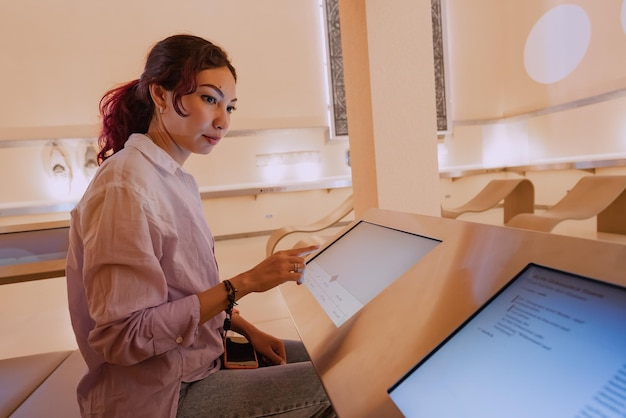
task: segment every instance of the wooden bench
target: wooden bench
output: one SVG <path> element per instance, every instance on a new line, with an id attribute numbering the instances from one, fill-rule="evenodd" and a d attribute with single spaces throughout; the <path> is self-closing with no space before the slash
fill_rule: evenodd
<path id="1" fill-rule="evenodd" d="M 548 232 L 552 231 L 554 227 L 564 220 L 582 220 L 597 216 L 597 231 L 621 234 L 626 234 L 626 176 L 593 175 L 582 177 L 566 195 L 553 206 L 543 212 L 531 214 L 523 213 L 515 216 L 505 223 L 508 226 L 525 229 Z"/>
<path id="2" fill-rule="evenodd" d="M 335 225 L 354 210 L 353 200 L 353 196 L 351 195 L 330 213 L 312 224 L 297 226 L 286 226 L 273 231 L 270 235 L 266 244 L 266 257 L 274 253 L 280 240 L 293 233 L 312 233 L 321 231 Z M 297 246 L 304 246 L 314 244 L 322 244 L 324 240 L 314 235 L 310 235 L 307 239 L 300 241 Z"/>
<path id="3" fill-rule="evenodd" d="M 504 222 L 505 224 L 514 216 L 521 213 L 534 213 L 534 186 L 530 180 L 523 178 L 517 179 L 493 179 L 471 199 L 466 203 L 458 207 L 446 209 L 442 208 L 441 213 L 442 217 L 455 219 L 463 213 L 472 212 L 484 212 L 494 207 L 504 200 Z"/>
<path id="4" fill-rule="evenodd" d="M 4 359 L 0 360 L 0 417 L 22 418 L 41 417 L 48 417 L 79 418 L 80 415 L 76 392 L 76 388 L 80 379 L 87 369 L 79 350 L 71 350 L 38 354 L 15 358 Z"/>

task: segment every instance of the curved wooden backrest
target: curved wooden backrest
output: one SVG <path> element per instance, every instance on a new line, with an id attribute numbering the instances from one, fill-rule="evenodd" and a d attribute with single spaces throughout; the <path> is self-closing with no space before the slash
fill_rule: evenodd
<path id="1" fill-rule="evenodd" d="M 312 224 L 297 226 L 286 226 L 278 229 L 272 232 L 269 237 L 266 246 L 266 256 L 273 254 L 279 241 L 290 234 L 299 232 L 308 233 L 317 232 L 328 228 L 334 225 L 349 214 L 354 210 L 353 198 L 352 194 L 340 204 L 340 205 L 327 215 Z"/>
<path id="2" fill-rule="evenodd" d="M 535 214 L 520 214 L 514 217 L 508 222 L 506 226 L 549 232 L 558 224 L 566 219 L 577 220 L 587 219 L 598 215 L 598 231 L 625 234 L 626 230 L 626 176 L 615 176 L 593 175 L 582 177 L 566 195 L 553 206 L 544 212 Z"/>
<path id="3" fill-rule="evenodd" d="M 520 213 L 532 213 L 534 210 L 534 187 L 531 181 L 524 178 L 518 179 L 493 179 L 471 199 L 467 203 L 455 208 L 446 209 L 442 208 L 442 217 L 451 218 L 456 218 L 462 214 L 468 212 L 482 212 L 490 209 L 496 206 L 503 200 L 505 209 L 504 218 L 505 223 L 514 216 Z"/>

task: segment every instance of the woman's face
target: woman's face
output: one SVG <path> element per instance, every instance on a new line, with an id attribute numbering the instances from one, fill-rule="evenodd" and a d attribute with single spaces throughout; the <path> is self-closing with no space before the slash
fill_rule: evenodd
<path id="1" fill-rule="evenodd" d="M 162 126 L 166 129 L 174 143 L 166 143 L 166 150 L 181 166 L 191 153 L 208 154 L 219 142 L 229 129 L 231 113 L 235 110 L 236 99 L 236 85 L 234 77 L 227 67 L 222 67 L 200 71 L 196 77 L 197 87 L 196 91 L 181 98 L 181 110 L 188 116 L 180 116 L 175 110 L 172 103 L 172 92 L 166 92 L 167 98 L 167 106 L 160 115 Z M 159 139 L 168 142 L 168 136 L 166 132 L 165 135 L 161 134 Z"/>

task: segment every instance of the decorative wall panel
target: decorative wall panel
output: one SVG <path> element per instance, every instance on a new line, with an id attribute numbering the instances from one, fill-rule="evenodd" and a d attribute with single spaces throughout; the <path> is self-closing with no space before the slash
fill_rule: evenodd
<path id="1" fill-rule="evenodd" d="M 327 39 L 327 48 L 330 84 L 331 108 L 331 137 L 348 135 L 348 125 L 342 53 L 340 24 L 338 0 L 324 0 L 324 9 Z M 433 39 L 434 69 L 436 94 L 437 122 L 437 130 L 441 133 L 448 130 L 448 120 L 446 90 L 445 57 L 444 31 L 443 26 L 442 0 L 431 0 L 431 7 Z"/>

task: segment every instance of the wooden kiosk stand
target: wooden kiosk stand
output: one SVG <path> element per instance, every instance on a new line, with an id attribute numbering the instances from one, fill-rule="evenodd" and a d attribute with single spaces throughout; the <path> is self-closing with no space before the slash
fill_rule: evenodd
<path id="1" fill-rule="evenodd" d="M 360 222 L 364 221 L 440 241 L 418 261 L 341 324 L 337 326 L 306 286 L 282 285 L 281 289 L 296 326 L 336 410 L 340 417 L 394 417 L 402 415 L 387 393 L 388 389 L 530 263 L 534 263 L 621 286 L 626 286 L 626 245 L 569 237 L 546 233 L 419 215 L 373 209 L 349 225 L 307 262 L 307 274 L 312 261 L 338 243 L 344 233 Z M 355 266 L 359 263 L 359 254 L 345 261 Z M 387 261 L 381 257 L 378 261 L 382 266 Z"/>

